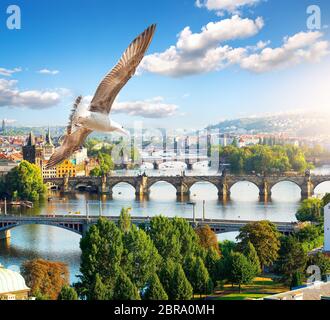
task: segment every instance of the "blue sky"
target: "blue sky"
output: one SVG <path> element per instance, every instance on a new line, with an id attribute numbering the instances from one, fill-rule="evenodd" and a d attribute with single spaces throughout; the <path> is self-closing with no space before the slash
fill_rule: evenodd
<path id="1" fill-rule="evenodd" d="M 328 86 L 330 79 L 329 37 L 330 33 L 330 2 L 326 0 L 226 0 L 129 0 L 123 1 L 101 0 L 56 0 L 51 1 L 37 0 L 5 0 L 0 3 L 0 117 L 15 121 L 21 125 L 63 125 L 67 123 L 70 107 L 77 95 L 92 96 L 102 77 L 112 68 L 131 41 L 151 23 L 157 23 L 158 27 L 154 40 L 138 73 L 121 92 L 114 108 L 113 118 L 128 127 L 135 121 L 142 121 L 147 127 L 192 128 L 201 128 L 224 119 L 301 109 L 313 110 L 318 109 L 325 110 L 329 107 L 330 93 Z M 21 8 L 22 20 L 22 30 L 10 30 L 6 29 L 7 7 L 14 4 Z M 306 10 L 309 5 L 318 5 L 321 10 L 321 30 L 308 30 L 306 23 L 308 17 Z"/>

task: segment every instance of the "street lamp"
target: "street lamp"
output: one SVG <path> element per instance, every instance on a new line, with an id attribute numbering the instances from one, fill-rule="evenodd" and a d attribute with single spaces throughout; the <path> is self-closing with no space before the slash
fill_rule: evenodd
<path id="1" fill-rule="evenodd" d="M 89 203 L 87 199 L 86 201 L 86 214 L 87 220 L 89 217 Z"/>
<path id="2" fill-rule="evenodd" d="M 187 204 L 192 206 L 193 208 L 193 221 L 195 225 L 196 223 L 196 204 L 197 206 L 196 202 L 188 202 Z"/>
<path id="3" fill-rule="evenodd" d="M 99 216 L 102 217 L 102 202 L 100 199 L 99 204 Z"/>
<path id="4" fill-rule="evenodd" d="M 203 221 L 207 220 L 206 219 L 206 212 L 205 205 L 206 207 L 206 202 L 207 201 L 203 200 Z"/>

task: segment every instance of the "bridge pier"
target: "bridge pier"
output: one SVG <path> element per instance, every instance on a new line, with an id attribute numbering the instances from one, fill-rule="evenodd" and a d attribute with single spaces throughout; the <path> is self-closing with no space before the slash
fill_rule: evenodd
<path id="1" fill-rule="evenodd" d="M 218 193 L 219 199 L 225 201 L 229 199 L 231 194 L 229 185 L 225 183 L 224 183 L 219 186 L 221 187 L 218 187 Z"/>
<path id="2" fill-rule="evenodd" d="M 190 195 L 190 189 L 186 184 L 182 183 L 181 184 L 176 186 L 177 193 L 177 197 L 186 197 Z"/>
<path id="3" fill-rule="evenodd" d="M 267 181 L 264 181 L 260 187 L 259 185 L 259 194 L 260 198 L 264 198 L 266 199 L 270 197 L 271 197 L 272 193 L 271 191 L 271 187 Z"/>
<path id="4" fill-rule="evenodd" d="M 7 231 L 0 231 L 0 240 L 10 239 L 9 238 L 11 237 L 11 233 L 10 230 L 5 230 Z"/>
<path id="5" fill-rule="evenodd" d="M 136 196 L 140 198 L 146 196 L 147 196 L 150 194 L 150 190 L 148 184 L 148 177 L 146 176 L 142 176 L 138 177 L 138 180 L 135 187 L 135 192 Z"/>
<path id="6" fill-rule="evenodd" d="M 99 188 L 99 193 L 103 194 L 112 195 L 112 190 L 111 186 L 107 183 L 107 177 L 105 176 L 104 175 L 101 179 L 101 188 Z"/>
<path id="7" fill-rule="evenodd" d="M 303 199 L 307 199 L 313 196 L 314 192 L 314 187 L 313 183 L 309 180 L 305 182 L 303 186 L 301 186 L 301 195 Z"/>

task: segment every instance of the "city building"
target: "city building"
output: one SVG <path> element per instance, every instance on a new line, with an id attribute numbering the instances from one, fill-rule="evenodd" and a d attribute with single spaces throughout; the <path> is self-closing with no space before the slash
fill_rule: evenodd
<path id="1" fill-rule="evenodd" d="M 58 178 L 62 178 L 67 175 L 67 176 L 72 177 L 76 177 L 76 167 L 74 163 L 70 160 L 65 160 L 60 164 L 56 166 L 56 177 Z"/>
<path id="2" fill-rule="evenodd" d="M 36 141 L 33 132 L 30 132 L 27 143 L 26 145 L 22 147 L 23 153 L 23 159 L 33 164 L 36 164 L 36 158 L 37 154 L 36 145 Z"/>
<path id="3" fill-rule="evenodd" d="M 0 263 L 0 300 L 28 300 L 29 298 L 30 288 L 27 287 L 24 278 L 18 273 L 8 269 L 5 269 Z"/>
<path id="4" fill-rule="evenodd" d="M 7 175 L 7 173 L 17 166 L 17 163 L 14 162 L 9 160 L 4 160 L 0 159 L 0 179 L 6 175 Z"/>

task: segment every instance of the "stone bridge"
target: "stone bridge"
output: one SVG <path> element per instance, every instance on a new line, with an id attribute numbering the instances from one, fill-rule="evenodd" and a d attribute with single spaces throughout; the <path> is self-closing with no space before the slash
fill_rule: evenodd
<path id="1" fill-rule="evenodd" d="M 63 178 L 57 178 L 45 179 L 44 182 L 48 183 L 62 192 L 67 193 L 72 193 L 81 188 L 86 189 L 103 194 L 107 194 L 112 195 L 114 187 L 120 183 L 126 183 L 132 186 L 135 190 L 136 196 L 145 196 L 149 195 L 151 186 L 159 182 L 164 182 L 168 183 L 174 187 L 178 196 L 189 196 L 191 187 L 196 183 L 205 182 L 211 183 L 217 188 L 219 197 L 225 199 L 229 197 L 231 192 L 231 188 L 237 183 L 246 181 L 255 185 L 259 190 L 260 197 L 270 197 L 272 193 L 272 188 L 277 184 L 285 181 L 295 183 L 301 190 L 301 194 L 303 198 L 307 198 L 313 196 L 315 188 L 321 183 L 330 181 L 330 176 L 311 175 L 307 173 L 304 175 L 272 175 L 268 176 L 254 175 L 231 175 L 225 174 L 221 175 L 199 176 L 188 176 L 184 175 L 172 176 L 148 176 L 144 175 L 134 176 L 115 176 L 91 177 L 78 177 L 70 178 L 67 176 Z"/>
<path id="2" fill-rule="evenodd" d="M 92 216 L 44 216 L 16 216 L 0 215 L 0 240 L 3 239 L 10 238 L 10 230 L 16 227 L 27 225 L 45 225 L 57 227 L 70 231 L 82 236 L 86 233 L 91 226 L 96 224 L 100 217 Z M 209 225 L 214 232 L 218 234 L 230 232 L 237 232 L 244 226 L 252 221 L 220 220 L 214 219 L 184 219 L 187 221 L 194 227 L 204 225 Z M 275 222 L 279 232 L 286 235 L 294 232 L 296 227 L 296 223 L 282 222 Z M 138 226 L 150 224 L 150 217 L 132 217 L 132 223 Z M 120 217 L 106 216 L 102 218 L 105 218 L 116 223 L 117 223 Z"/>
<path id="3" fill-rule="evenodd" d="M 143 158 L 142 160 L 142 164 L 144 164 L 148 163 L 153 165 L 153 169 L 155 170 L 159 170 L 161 164 L 164 164 L 168 162 L 177 162 L 184 163 L 186 166 L 188 170 L 192 170 L 194 165 L 201 162 L 207 161 L 209 162 L 209 166 L 211 166 L 211 163 L 209 158 L 210 157 L 201 155 L 191 156 L 182 155 L 182 156 L 177 155 L 171 159 L 164 159 L 160 157 L 155 157 Z M 124 167 L 128 167 L 127 163 Z"/>

